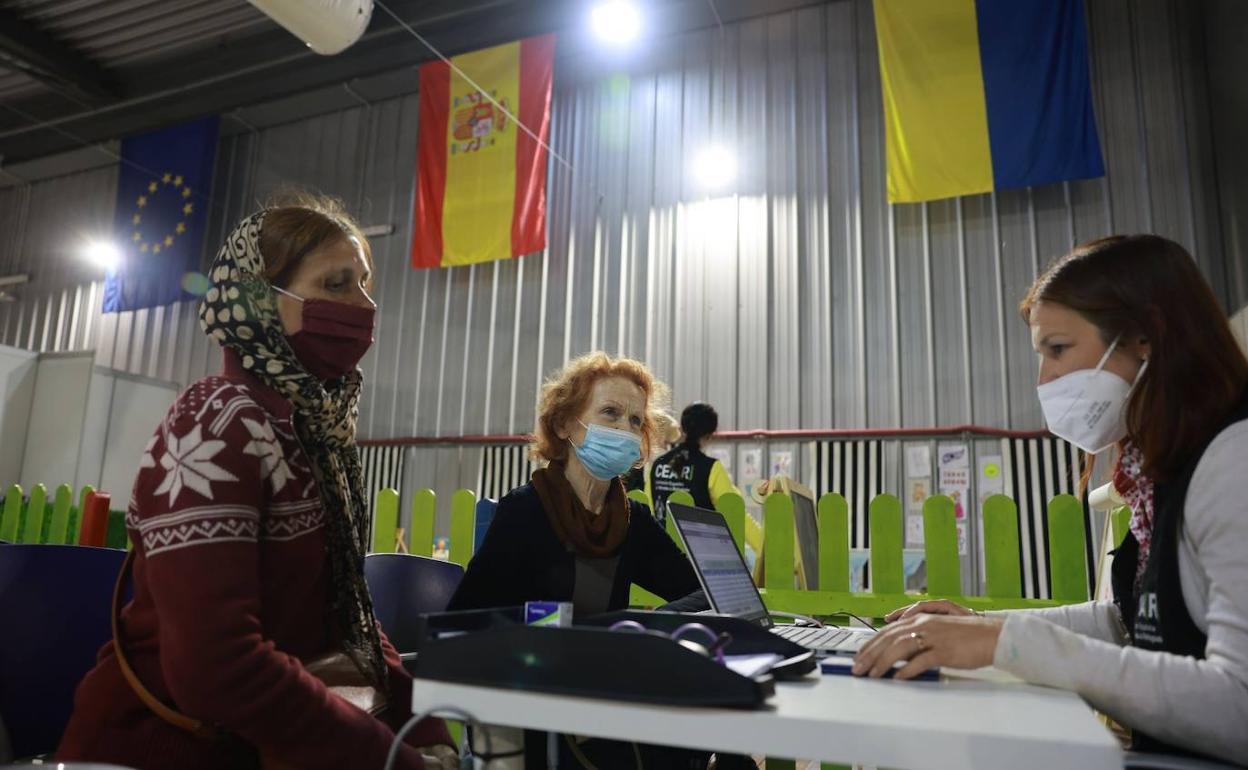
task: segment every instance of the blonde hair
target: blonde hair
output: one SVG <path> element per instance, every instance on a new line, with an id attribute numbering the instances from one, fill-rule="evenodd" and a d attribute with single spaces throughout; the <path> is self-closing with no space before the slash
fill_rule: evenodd
<path id="1" fill-rule="evenodd" d="M 611 377 L 621 377 L 635 383 L 646 396 L 646 409 L 641 428 L 643 460 L 649 457 L 661 436 L 661 427 L 673 421 L 666 410 L 670 400 L 670 391 L 643 363 L 629 358 L 615 358 L 598 350 L 570 361 L 543 384 L 538 406 L 538 415 L 530 452 L 534 460 L 548 462 L 563 460 L 568 454 L 568 443 L 558 436 L 559 427 L 582 414 L 589 400 L 593 386 L 600 380 Z"/>
<path id="2" fill-rule="evenodd" d="M 681 428 L 679 423 L 674 416 L 666 412 L 663 412 L 658 415 L 657 423 L 658 435 L 659 440 L 666 444 L 674 444 L 678 442 L 682 434 Z"/>

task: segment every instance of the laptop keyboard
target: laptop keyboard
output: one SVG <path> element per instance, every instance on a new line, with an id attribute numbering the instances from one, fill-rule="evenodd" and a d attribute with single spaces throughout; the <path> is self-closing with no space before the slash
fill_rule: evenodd
<path id="1" fill-rule="evenodd" d="M 787 640 L 812 650 L 832 650 L 846 652 L 856 651 L 870 638 L 870 634 L 860 633 L 837 627 L 828 627 L 786 625 L 773 627 L 772 632 Z"/>

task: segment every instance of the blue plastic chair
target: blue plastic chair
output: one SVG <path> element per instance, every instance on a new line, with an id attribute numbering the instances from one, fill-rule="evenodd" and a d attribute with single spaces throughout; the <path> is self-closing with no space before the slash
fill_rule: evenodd
<path id="1" fill-rule="evenodd" d="M 64 545 L 13 544 L 0 547 L 0 614 L 4 627 L 0 650 L 0 717 L 7 729 L 15 757 L 29 757 L 55 750 L 72 709 L 74 691 L 84 675 L 94 666 L 99 649 L 111 639 L 111 594 L 125 554 L 124 550 Z"/>
<path id="2" fill-rule="evenodd" d="M 410 554 L 374 553 L 365 557 L 364 570 L 376 617 L 391 642 L 400 653 L 414 652 L 419 645 L 418 617 L 422 614 L 441 612 L 446 609 L 465 571 L 458 564 Z"/>
<path id="3" fill-rule="evenodd" d="M 473 554 L 479 552 L 487 532 L 494 517 L 498 502 L 488 498 L 483 498 L 477 502 L 475 512 L 475 525 Z"/>

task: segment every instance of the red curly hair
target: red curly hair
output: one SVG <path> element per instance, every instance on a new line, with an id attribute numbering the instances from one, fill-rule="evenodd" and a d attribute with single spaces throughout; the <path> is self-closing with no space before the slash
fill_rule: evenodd
<path id="1" fill-rule="evenodd" d="M 666 411 L 670 398 L 670 392 L 667 386 L 655 377 L 645 364 L 633 359 L 612 357 L 598 350 L 570 361 L 544 383 L 538 405 L 538 416 L 530 451 L 534 460 L 549 462 L 564 460 L 567 456 L 569 444 L 558 436 L 559 428 L 582 413 L 589 401 L 593 387 L 601 378 L 620 377 L 635 383 L 646 397 L 646 411 L 641 428 L 643 460 L 647 459 L 660 437 L 660 427 L 673 421 Z"/>

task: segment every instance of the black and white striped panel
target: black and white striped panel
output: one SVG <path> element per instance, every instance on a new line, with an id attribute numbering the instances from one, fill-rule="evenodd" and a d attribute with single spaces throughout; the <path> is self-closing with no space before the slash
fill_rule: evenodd
<path id="1" fill-rule="evenodd" d="M 815 476 L 813 493 L 818 497 L 829 492 L 839 493 L 846 499 L 849 509 L 851 548 L 869 548 L 868 509 L 871 500 L 885 490 L 883 441 L 868 441 L 827 441 L 815 442 Z"/>
<path id="2" fill-rule="evenodd" d="M 380 489 L 391 488 L 401 492 L 403 479 L 405 446 L 387 446 L 369 445 L 359 447 L 360 459 L 363 473 L 367 508 L 371 515 L 374 508 L 375 495 Z"/>
<path id="3" fill-rule="evenodd" d="M 1048 501 L 1060 494 L 1077 495 L 1081 470 L 1079 450 L 1064 440 L 1052 438 L 1036 439 L 1007 439 L 1002 441 L 1004 460 L 1009 473 L 1009 487 L 1007 491 L 1017 503 L 1019 515 L 1020 555 L 1024 596 L 1032 598 L 1046 598 L 1050 597 L 1048 567 Z M 1095 560 L 1092 555 L 1092 523 L 1090 513 L 1085 505 L 1084 523 L 1088 557 L 1090 585 L 1095 581 L 1092 571 Z"/>
<path id="4" fill-rule="evenodd" d="M 483 452 L 477 493 L 479 498 L 500 499 L 513 489 L 527 483 L 536 467 L 529 459 L 527 445 L 496 445 L 485 447 Z"/>

